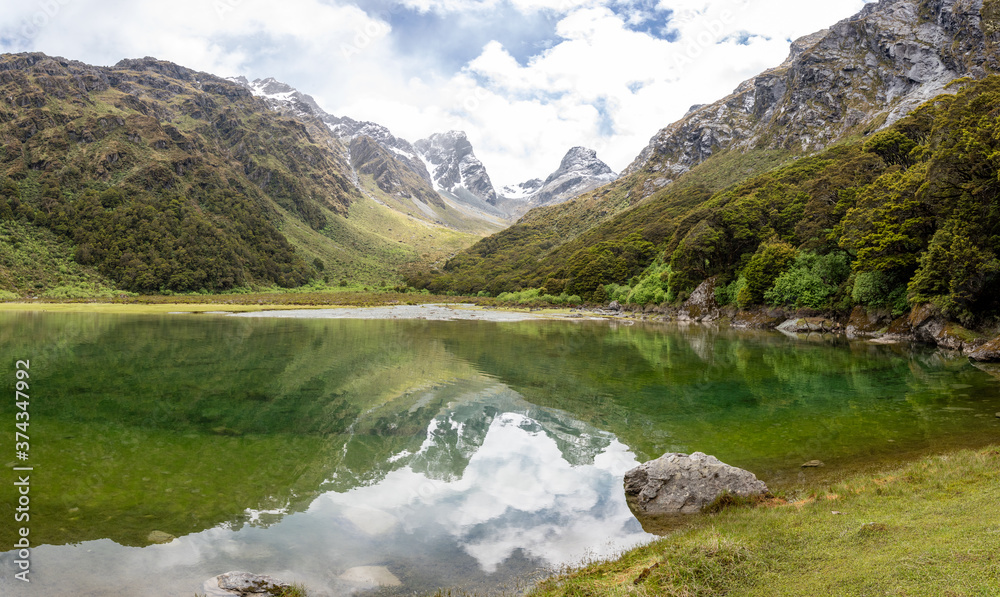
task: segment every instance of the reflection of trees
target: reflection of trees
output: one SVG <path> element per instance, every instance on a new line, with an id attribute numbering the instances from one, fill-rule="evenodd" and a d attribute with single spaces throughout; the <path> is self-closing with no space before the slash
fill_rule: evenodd
<path id="1" fill-rule="evenodd" d="M 427 424 L 454 395 L 443 382 L 477 378 L 476 372 L 448 355 L 440 344 L 423 337 L 420 323 L 409 327 L 383 322 L 288 322 L 192 316 L 146 317 L 47 314 L 6 316 L 0 333 L 12 341 L 0 347 L 6 358 L 33 358 L 32 383 L 40 395 L 31 405 L 34 457 L 41 464 L 35 478 L 39 492 L 31 504 L 39 519 L 32 529 L 39 542 L 62 543 L 109 537 L 123 544 L 142 545 L 151 529 L 181 535 L 221 524 L 242 525 L 246 510 L 303 510 L 322 489 L 347 488 L 376 481 L 390 469 L 386 459 L 405 449 L 416 451 L 425 437 Z M 0 504 L 0 532 L 14 519 L 7 500 Z"/>

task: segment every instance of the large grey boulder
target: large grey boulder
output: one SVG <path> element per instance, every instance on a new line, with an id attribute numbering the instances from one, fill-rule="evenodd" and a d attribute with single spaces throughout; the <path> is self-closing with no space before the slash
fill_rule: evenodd
<path id="1" fill-rule="evenodd" d="M 678 321 L 711 322 L 720 318 L 720 307 L 715 297 L 715 288 L 718 277 L 712 277 L 702 282 L 692 293 L 688 299 L 683 305 L 678 315 Z"/>
<path id="2" fill-rule="evenodd" d="M 670 515 L 696 513 L 724 492 L 745 496 L 760 495 L 768 492 L 768 487 L 751 472 L 725 464 L 713 456 L 696 452 L 690 455 L 679 453 L 668 453 L 655 460 L 644 463 L 626 473 L 624 483 L 626 500 L 631 510 L 641 522 L 644 518 Z"/>

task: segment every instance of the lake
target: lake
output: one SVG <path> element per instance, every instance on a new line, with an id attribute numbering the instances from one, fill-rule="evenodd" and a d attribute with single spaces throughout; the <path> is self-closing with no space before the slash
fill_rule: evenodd
<path id="1" fill-rule="evenodd" d="M 667 452 L 705 452 L 755 473 L 774 488 L 819 481 L 925 453 L 995 442 L 1000 430 L 1000 381 L 953 355 L 930 349 L 660 324 L 626 326 L 615 322 L 532 321 L 511 323 L 244 318 L 210 315 L 155 316 L 0 312 L 0 350 L 6 399 L 0 412 L 6 475 L 0 487 L 0 549 L 12 548 L 21 526 L 30 528 L 30 584 L 15 580 L 17 551 L 0 553 L 0 595 L 196 595 L 206 579 L 231 570 L 246 570 L 306 584 L 312 595 L 432 593 L 438 589 L 516 591 L 547 570 L 615 553 L 651 539 L 625 506 L 621 476 L 632 466 Z M 26 462 L 15 459 L 15 361 L 30 360 L 30 452 Z M 30 522 L 15 523 L 17 492 L 14 466 L 30 466 Z M 827 466 L 805 470 L 799 465 L 817 458 Z"/>

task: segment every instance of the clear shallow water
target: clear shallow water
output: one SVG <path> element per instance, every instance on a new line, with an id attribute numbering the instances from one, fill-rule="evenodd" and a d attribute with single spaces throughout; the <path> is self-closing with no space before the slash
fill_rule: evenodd
<path id="1" fill-rule="evenodd" d="M 371 577 L 401 584 L 381 591 L 404 594 L 454 586 L 478 591 L 516 582 L 543 569 L 611 553 L 648 539 L 626 508 L 620 486 L 624 470 L 666 451 L 706 451 L 780 486 L 906 455 L 997 440 L 1000 382 L 966 363 L 931 351 L 838 342 L 809 342 L 772 334 L 563 322 L 511 323 L 242 319 L 213 316 L 156 317 L 4 313 L 0 315 L 0 348 L 8 394 L 13 395 L 13 361 L 31 358 L 32 566 L 30 587 L 13 580 L 13 552 L 0 554 L 0 593 L 7 595 L 194 595 L 206 578 L 237 568 L 306 583 L 316 596 L 371 590 Z M 0 537 L 14 537 L 12 455 L 0 495 Z M 178 537 L 167 545 L 152 545 L 152 530 Z M 826 468 L 803 471 L 798 464 L 818 457 Z M 13 405 L 4 402 L 0 422 L 14 423 Z"/>

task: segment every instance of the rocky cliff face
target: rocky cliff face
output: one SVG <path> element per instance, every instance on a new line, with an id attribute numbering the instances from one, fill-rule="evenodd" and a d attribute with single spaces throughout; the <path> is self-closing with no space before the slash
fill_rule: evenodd
<path id="1" fill-rule="evenodd" d="M 346 140 L 353 140 L 363 136 L 371 139 L 391 155 L 393 159 L 416 176 L 425 183 L 427 189 L 433 191 L 433 182 L 425 164 L 420 158 L 416 150 L 409 141 L 395 136 L 385 126 L 369 121 L 357 121 L 348 117 L 330 117 L 324 120 L 339 138 Z"/>
<path id="2" fill-rule="evenodd" d="M 866 6 L 860 13 L 827 29 L 795 41 L 786 62 L 741 84 L 733 94 L 713 104 L 694 108 L 683 119 L 659 131 L 622 176 L 642 171 L 653 175 L 643 192 L 647 195 L 666 185 L 714 153 L 728 149 L 747 150 L 755 148 L 784 149 L 807 152 L 821 149 L 848 134 L 870 132 L 897 120 L 924 101 L 946 91 L 946 84 L 959 77 L 980 78 L 1000 67 L 992 48 L 999 38 L 993 0 L 970 0 L 882 0 Z"/>
<path id="3" fill-rule="evenodd" d="M 435 134 L 428 138 L 417 141 L 414 146 L 418 153 L 427 164 L 436 189 L 446 191 L 462 201 L 481 201 L 491 206 L 497 206 L 498 196 L 484 166 L 474 154 L 472 145 L 463 131 L 451 131 L 446 133 Z"/>
<path id="4" fill-rule="evenodd" d="M 359 175 L 370 175 L 378 187 L 387 193 L 403 197 L 417 199 L 426 204 L 447 208 L 441 196 L 431 188 L 430 183 L 419 177 L 393 152 L 367 135 L 359 135 L 350 140 L 349 148 L 352 166 Z M 420 163 L 425 175 L 427 170 Z"/>

